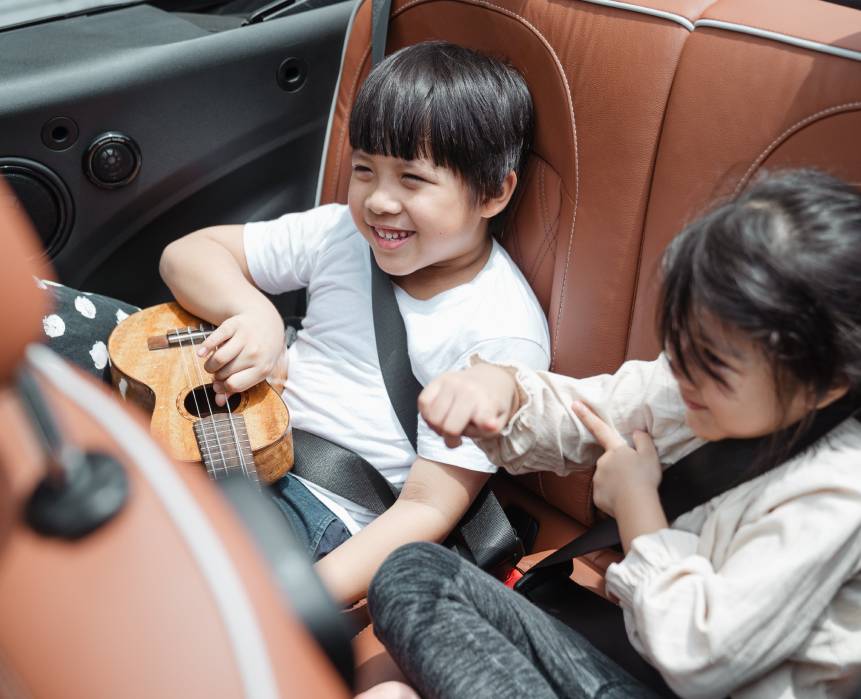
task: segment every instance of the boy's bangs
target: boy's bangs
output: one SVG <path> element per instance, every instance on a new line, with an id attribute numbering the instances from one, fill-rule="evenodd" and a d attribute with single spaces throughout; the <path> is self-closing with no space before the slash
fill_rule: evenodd
<path id="1" fill-rule="evenodd" d="M 423 99 L 412 90 L 405 94 L 390 84 L 388 88 L 384 85 L 379 85 L 375 95 L 355 105 L 350 125 L 350 143 L 354 149 L 359 149 L 369 154 L 393 157 L 409 161 L 422 158 L 430 159 L 436 166 L 448 166 L 446 162 L 438 162 L 438 155 L 431 152 L 428 98 Z"/>

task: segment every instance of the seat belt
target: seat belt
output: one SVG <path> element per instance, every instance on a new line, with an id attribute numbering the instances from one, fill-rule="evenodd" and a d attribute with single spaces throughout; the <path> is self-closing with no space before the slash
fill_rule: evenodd
<path id="1" fill-rule="evenodd" d="M 676 518 L 728 490 L 766 472 L 798 455 L 846 419 L 856 414 L 861 404 L 859 397 L 848 395 L 817 411 L 810 427 L 801 438 L 795 441 L 782 461 L 764 470 L 753 469 L 758 454 L 770 443 L 772 436 L 743 439 L 726 439 L 707 443 L 687 455 L 666 470 L 658 490 L 660 500 L 668 521 L 673 522 Z M 619 545 L 620 538 L 616 520 L 609 518 L 601 521 L 567 544 L 535 565 L 515 584 L 514 589 L 528 597 L 539 587 L 553 579 L 568 578 L 573 570 L 573 559 L 594 551 Z M 791 442 L 797 425 L 792 425 L 779 432 L 776 438 L 778 443 Z"/>

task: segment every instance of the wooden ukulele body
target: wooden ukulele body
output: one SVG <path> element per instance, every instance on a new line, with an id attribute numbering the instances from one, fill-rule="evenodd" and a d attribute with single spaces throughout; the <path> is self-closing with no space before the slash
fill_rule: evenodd
<path id="1" fill-rule="evenodd" d="M 175 459 L 200 464 L 204 462 L 195 433 L 195 423 L 201 420 L 200 410 L 209 411 L 203 403 L 214 408 L 214 401 L 202 399 L 207 385 L 211 396 L 212 375 L 203 369 L 204 360 L 196 356 L 195 351 L 200 342 L 151 350 L 152 338 L 163 338 L 177 329 L 196 328 L 203 322 L 174 303 L 166 303 L 144 309 L 123 320 L 113 331 L 108 343 L 113 383 L 122 395 L 151 414 L 151 432 Z M 278 392 L 265 381 L 230 399 L 232 416 L 242 416 L 259 482 L 269 484 L 281 477 L 292 467 L 293 459 L 292 439 L 289 428 L 289 413 Z M 229 419 L 226 410 L 217 409 L 218 418 Z M 218 445 L 210 445 L 210 451 L 217 451 Z"/>

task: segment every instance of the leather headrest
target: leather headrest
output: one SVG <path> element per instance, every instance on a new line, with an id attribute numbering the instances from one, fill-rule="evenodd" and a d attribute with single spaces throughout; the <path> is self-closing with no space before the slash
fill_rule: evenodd
<path id="1" fill-rule="evenodd" d="M 47 277 L 48 270 L 32 227 L 19 201 L 4 180 L 0 177 L 0 300 L 0 326 L 3 340 L 0 344 L 0 384 L 7 383 L 21 360 L 25 345 L 40 337 L 40 323 L 48 308 L 50 302 L 49 295 L 38 289 L 32 277 Z"/>

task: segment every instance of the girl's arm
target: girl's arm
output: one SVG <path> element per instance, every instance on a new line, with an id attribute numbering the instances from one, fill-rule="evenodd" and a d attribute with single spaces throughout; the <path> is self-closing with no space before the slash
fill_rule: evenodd
<path id="1" fill-rule="evenodd" d="M 371 579 L 388 554 L 403 544 L 418 541 L 443 541 L 460 520 L 489 477 L 489 473 L 443 464 L 418 457 L 411 469 L 407 480 L 395 504 L 363 529 L 317 563 L 317 570 L 329 590 L 337 600 L 345 604 L 352 603 L 365 595 Z"/>
<path id="2" fill-rule="evenodd" d="M 652 435 L 660 460 L 665 463 L 674 462 L 700 444 L 684 422 L 684 406 L 664 355 L 652 362 L 628 361 L 614 374 L 580 379 L 519 367 L 508 367 L 480 362 L 465 370 L 444 375 L 428 385 L 420 398 L 419 406 L 425 420 L 450 443 L 455 443 L 461 435 L 470 436 L 486 453 L 490 461 L 515 474 L 529 471 L 548 470 L 564 475 L 577 468 L 577 464 L 593 464 L 603 452 L 600 444 L 571 410 L 572 402 L 581 401 L 590 405 L 597 415 L 629 441 L 636 429 Z"/>
<path id="3" fill-rule="evenodd" d="M 854 582 L 851 588 L 840 589 L 858 573 L 861 556 L 861 493 L 854 467 L 827 479 L 781 475 L 790 482 L 760 484 L 767 489 L 767 496 L 754 499 L 733 491 L 719 502 L 699 535 L 682 529 L 665 529 L 634 539 L 624 560 L 607 569 L 607 590 L 621 601 L 630 638 L 636 649 L 661 672 L 670 686 L 683 697 L 722 697 L 779 665 L 810 640 L 820 622 L 837 628 L 854 614 L 861 602 Z M 841 666 L 839 651 L 828 643 L 822 649 L 824 661 Z M 846 595 L 843 605 L 836 605 L 834 615 L 845 614 L 845 618 L 822 619 L 837 595 Z M 780 688 L 762 688 L 762 696 L 775 696 Z"/>

